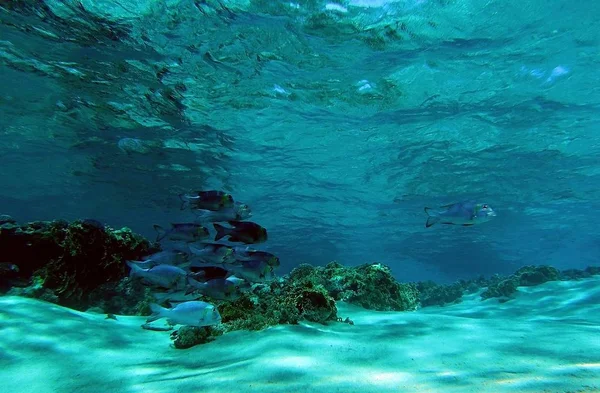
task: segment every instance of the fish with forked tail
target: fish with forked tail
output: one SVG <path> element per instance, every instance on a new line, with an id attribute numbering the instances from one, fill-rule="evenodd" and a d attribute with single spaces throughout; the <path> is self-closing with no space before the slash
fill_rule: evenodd
<path id="1" fill-rule="evenodd" d="M 188 276 L 188 283 L 190 286 L 188 293 L 196 291 L 211 298 L 219 300 L 236 300 L 240 295 L 240 285 L 233 280 L 229 280 L 228 278 L 218 278 L 209 280 L 205 282 L 200 282 Z"/>
<path id="2" fill-rule="evenodd" d="M 428 215 L 426 223 L 426 227 L 430 227 L 437 223 L 455 225 L 470 226 L 488 221 L 497 215 L 491 206 L 485 203 L 480 203 L 470 200 L 442 206 L 438 209 L 434 209 L 425 207 L 425 211 Z"/>
<path id="3" fill-rule="evenodd" d="M 260 260 L 265 261 L 268 265 L 276 267 L 280 265 L 280 261 L 278 257 L 271 253 L 264 251 L 250 249 L 248 246 L 235 246 L 234 249 L 234 258 L 239 261 Z"/>
<path id="4" fill-rule="evenodd" d="M 229 242 L 241 242 L 247 244 L 253 244 L 265 242 L 268 238 L 267 231 L 264 227 L 252 222 L 230 221 L 228 223 L 234 228 L 227 228 L 219 224 L 213 224 L 217 233 L 214 240 L 217 241 L 228 235 L 229 237 Z"/>
<path id="5" fill-rule="evenodd" d="M 147 319 L 148 323 L 165 317 L 170 325 L 174 325 L 178 324 L 199 327 L 217 325 L 221 322 L 221 317 L 217 308 L 210 304 L 202 301 L 187 301 L 189 302 L 178 303 L 175 307 L 170 309 L 162 307 L 156 304 L 149 304 L 153 314 Z"/>
<path id="6" fill-rule="evenodd" d="M 232 207 L 223 208 L 217 211 L 202 209 L 193 210 L 193 212 L 196 216 L 195 222 L 201 223 L 212 222 L 229 221 L 234 220 L 239 221 L 247 219 L 252 216 L 250 207 L 246 204 L 235 202 Z"/>
<path id="7" fill-rule="evenodd" d="M 234 204 L 233 196 L 222 191 L 214 190 L 210 190 L 208 191 L 195 191 L 189 194 L 180 194 L 179 197 L 182 202 L 181 207 L 181 211 L 188 207 L 192 209 L 197 209 L 214 211 L 218 211 L 225 208 L 232 208 Z"/>
<path id="8" fill-rule="evenodd" d="M 130 267 L 130 277 L 133 278 L 139 277 L 146 283 L 153 286 L 169 289 L 182 289 L 187 283 L 186 279 L 187 275 L 187 272 L 180 268 L 170 265 L 160 265 L 154 266 L 148 269 L 144 269 L 133 262 L 127 260 L 126 264 Z"/>
<path id="9" fill-rule="evenodd" d="M 154 225 L 157 235 L 156 241 L 159 242 L 165 238 L 169 240 L 178 241 L 192 242 L 206 238 L 209 236 L 208 229 L 199 224 L 193 223 L 172 223 L 170 229 L 165 229 L 158 225 Z"/>
<path id="10" fill-rule="evenodd" d="M 218 264 L 225 263 L 231 263 L 235 261 L 234 251 L 232 247 L 223 244 L 205 243 L 196 245 L 192 244 L 189 248 L 193 256 L 192 261 L 192 266 L 195 262 L 206 263 L 214 263 Z"/>

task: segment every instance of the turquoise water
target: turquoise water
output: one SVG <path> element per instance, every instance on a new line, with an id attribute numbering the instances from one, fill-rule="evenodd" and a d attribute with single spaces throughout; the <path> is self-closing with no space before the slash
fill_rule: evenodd
<path id="1" fill-rule="evenodd" d="M 432 279 L 442 282 L 481 274 L 510 273 L 525 264 L 550 264 L 561 269 L 597 264 L 600 249 L 598 223 L 600 204 L 600 89 L 600 3 L 442 0 L 321 2 L 317 1 L 9 1 L 0 3 L 0 207 L 18 220 L 95 218 L 115 227 L 124 225 L 153 238 L 152 225 L 190 219 L 188 212 L 180 211 L 177 194 L 194 189 L 223 189 L 253 207 L 253 220 L 269 229 L 269 241 L 262 247 L 282 257 L 282 274 L 301 262 L 320 264 L 336 259 L 347 266 L 376 261 L 389 265 L 401 281 Z M 441 205 L 472 197 L 491 204 L 499 215 L 492 221 L 475 227 L 437 226 L 426 228 L 423 207 Z"/>

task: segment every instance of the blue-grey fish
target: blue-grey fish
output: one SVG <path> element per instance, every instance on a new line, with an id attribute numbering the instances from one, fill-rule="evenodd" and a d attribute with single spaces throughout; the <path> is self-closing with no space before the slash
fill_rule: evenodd
<path id="1" fill-rule="evenodd" d="M 170 265 L 160 265 L 154 266 L 148 269 L 145 269 L 130 261 L 126 261 L 127 265 L 131 268 L 130 275 L 131 278 L 139 277 L 146 283 L 149 285 L 169 289 L 183 289 L 187 283 L 186 279 L 187 275 L 187 272 L 178 267 Z"/>
<path id="2" fill-rule="evenodd" d="M 177 304 L 174 308 L 165 308 L 155 304 L 151 304 L 150 307 L 153 314 L 147 319 L 147 322 L 152 322 L 161 318 L 167 318 L 169 325 L 183 325 L 200 327 L 207 326 L 218 325 L 221 321 L 221 317 L 217 308 L 207 302 L 199 301 L 190 301 Z"/>
<path id="3" fill-rule="evenodd" d="M 255 250 L 248 247 L 234 247 L 234 256 L 237 261 L 261 260 L 265 261 L 269 265 L 275 267 L 280 266 L 280 261 L 278 257 L 271 253 L 265 251 Z"/>
<path id="4" fill-rule="evenodd" d="M 208 229 L 199 224 L 193 223 L 172 223 L 171 228 L 167 230 L 158 225 L 154 225 L 154 228 L 157 232 L 157 236 L 156 241 L 159 242 L 165 238 L 169 240 L 191 242 L 201 240 L 208 237 L 209 235 Z"/>
<path id="5" fill-rule="evenodd" d="M 129 261 L 135 263 L 139 267 L 146 269 L 152 268 L 152 267 L 163 264 L 170 265 L 180 265 L 185 262 L 186 262 L 188 258 L 188 254 L 180 250 L 174 250 L 171 249 L 158 252 L 145 257 L 140 261 Z"/>
<path id="6" fill-rule="evenodd" d="M 232 247 L 226 245 L 211 243 L 202 243 L 197 245 L 193 244 L 190 244 L 189 248 L 192 255 L 192 266 L 197 266 L 197 263 L 214 264 L 231 263 L 235 261 L 234 252 Z"/>
<path id="7" fill-rule="evenodd" d="M 230 280 L 227 278 L 218 278 L 209 280 L 205 282 L 199 282 L 188 276 L 188 284 L 192 288 L 188 289 L 188 293 L 195 291 L 197 291 L 204 295 L 217 300 L 237 300 L 241 294 L 240 287 L 234 280 Z"/>
<path id="8" fill-rule="evenodd" d="M 176 303 L 188 301 L 196 300 L 202 295 L 194 293 L 191 293 L 187 290 L 170 290 L 168 291 L 153 291 L 151 295 L 158 303 L 163 303 L 167 302 Z"/>
<path id="9" fill-rule="evenodd" d="M 217 232 L 214 240 L 217 241 L 226 236 L 229 236 L 229 242 L 241 242 L 247 244 L 252 244 L 265 242 L 268 238 L 267 231 L 264 227 L 252 222 L 234 221 L 227 222 L 234 228 L 227 228 L 219 224 L 212 224 Z"/>
<path id="10" fill-rule="evenodd" d="M 495 212 L 487 203 L 480 203 L 471 200 L 442 206 L 438 209 L 432 209 L 425 206 L 425 211 L 428 215 L 426 223 L 426 227 L 430 227 L 436 223 L 469 226 L 485 222 L 496 216 Z"/>
<path id="11" fill-rule="evenodd" d="M 214 211 L 218 211 L 225 208 L 230 208 L 234 206 L 234 201 L 231 195 L 222 191 L 214 190 L 207 191 L 195 191 L 189 194 L 180 194 L 179 197 L 182 200 L 181 211 L 188 207 L 191 209 L 198 209 Z"/>
<path id="12" fill-rule="evenodd" d="M 243 203 L 235 202 L 233 206 L 214 211 L 203 209 L 193 210 L 194 214 L 196 214 L 196 222 L 201 223 L 232 221 L 239 221 L 247 219 L 252 216 L 251 210 L 249 206 Z"/>
<path id="13" fill-rule="evenodd" d="M 273 267 L 262 260 L 250 260 L 246 261 L 239 261 L 239 264 L 234 264 L 226 265 L 226 269 L 238 277 L 253 283 L 270 281 L 275 278 Z"/>

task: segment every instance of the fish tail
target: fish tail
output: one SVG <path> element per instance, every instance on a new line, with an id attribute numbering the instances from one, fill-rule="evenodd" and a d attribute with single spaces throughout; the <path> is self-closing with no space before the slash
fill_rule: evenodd
<path id="1" fill-rule="evenodd" d="M 188 275 L 187 278 L 186 276 L 188 286 L 189 286 L 186 290 L 185 294 L 187 295 L 194 292 L 194 291 L 202 289 L 206 285 L 196 280 Z"/>
<path id="2" fill-rule="evenodd" d="M 180 211 L 181 210 L 185 210 L 189 205 L 189 199 L 188 201 L 185 197 L 185 194 L 181 193 L 183 194 L 179 194 L 178 196 L 181 201 Z"/>
<path id="3" fill-rule="evenodd" d="M 425 227 L 428 228 L 432 226 L 440 220 L 440 219 L 436 214 L 431 212 L 434 209 L 427 207 L 425 207 L 424 210 L 425 212 L 428 216 Z"/>
<path id="4" fill-rule="evenodd" d="M 151 303 L 150 306 L 151 312 L 152 310 L 152 315 L 150 315 L 146 321 L 147 323 L 155 321 L 167 315 L 164 314 L 169 310 L 155 303 Z"/>
<path id="5" fill-rule="evenodd" d="M 439 221 L 439 218 L 437 217 L 428 217 L 427 221 L 426 222 L 426 228 L 428 228 L 432 226 Z"/>
<path id="6" fill-rule="evenodd" d="M 130 268 L 130 270 L 129 277 L 132 278 L 139 275 L 144 272 L 144 269 L 143 269 L 134 262 L 136 261 L 126 261 L 126 263 Z"/>
<path id="7" fill-rule="evenodd" d="M 164 228 L 159 225 L 155 224 L 153 227 L 157 233 L 156 242 L 160 242 L 163 238 L 164 239 L 167 233 L 167 232 Z"/>
<path id="8" fill-rule="evenodd" d="M 214 228 L 217 232 L 214 240 L 217 241 L 228 235 L 229 235 L 230 232 L 229 229 L 219 224 L 215 223 L 213 223 Z"/>

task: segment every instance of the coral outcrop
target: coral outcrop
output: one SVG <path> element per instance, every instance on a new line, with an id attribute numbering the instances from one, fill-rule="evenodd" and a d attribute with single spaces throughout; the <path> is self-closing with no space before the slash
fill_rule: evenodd
<path id="1" fill-rule="evenodd" d="M 560 272 L 556 269 L 550 266 L 543 266 L 525 266 L 519 269 L 513 274 L 507 278 L 499 281 L 499 282 L 490 284 L 486 290 L 480 295 L 484 299 L 495 297 L 501 298 L 503 300 L 511 298 L 516 291 L 518 286 L 535 286 L 550 281 L 555 281 L 560 279 Z"/>
<path id="2" fill-rule="evenodd" d="M 127 275 L 124 261 L 130 259 L 138 259 L 152 251 L 152 246 L 147 240 L 133 233 L 127 228 L 116 230 L 105 226 L 94 220 L 80 220 L 69 223 L 65 221 L 36 222 L 20 225 L 9 221 L 4 217 L 0 226 L 0 263 L 15 265 L 19 272 L 12 277 L 12 286 L 26 287 L 12 292 L 19 294 L 40 297 L 76 309 L 83 310 L 91 306 L 96 302 L 117 292 L 120 282 Z"/>
<path id="3" fill-rule="evenodd" d="M 396 311 L 415 310 L 418 305 L 418 292 L 415 284 L 398 283 L 388 267 L 377 263 L 365 264 L 355 267 L 346 267 L 334 261 L 323 267 L 315 267 L 308 265 L 301 265 L 292 271 L 290 275 L 291 280 L 304 280 L 323 286 L 335 300 L 356 304 L 368 309 L 383 311 Z"/>

